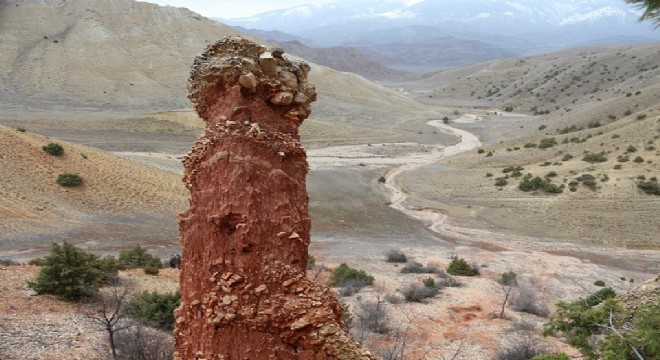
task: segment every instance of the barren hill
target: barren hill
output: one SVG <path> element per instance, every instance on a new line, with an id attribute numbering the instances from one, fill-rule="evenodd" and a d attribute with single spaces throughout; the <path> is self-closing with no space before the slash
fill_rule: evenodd
<path id="1" fill-rule="evenodd" d="M 374 58 L 370 58 L 358 49 L 350 47 L 340 47 L 316 48 L 310 47 L 298 41 L 287 41 L 283 42 L 272 42 L 277 46 L 282 48 L 287 52 L 318 64 L 330 67 L 339 71 L 352 72 L 373 80 L 390 79 L 403 79 L 408 74 L 385 66 Z"/>
<path id="2" fill-rule="evenodd" d="M 89 243 L 102 239 L 101 249 L 109 250 L 127 241 L 176 241 L 176 227 L 175 216 L 185 205 L 186 194 L 179 175 L 138 164 L 95 149 L 0 126 L 0 225 L 0 239 L 3 243 L 2 252 L 8 254 L 17 249 L 25 249 L 31 245 L 47 245 L 49 241 L 85 238 Z M 62 187 L 56 183 L 58 175 L 65 172 L 79 174 L 83 179 L 82 185 L 74 187 Z M 57 156 L 49 155 L 41 147 L 51 142 L 60 143 L 64 149 L 64 154 Z M 143 225 L 142 233 L 131 233 L 131 229 Z"/>
<path id="3" fill-rule="evenodd" d="M 3 35 L 0 44 L 3 60 L 0 64 L 0 102 L 13 105 L 20 104 L 38 108 L 74 106 L 92 108 L 112 108 L 116 110 L 178 108 L 189 106 L 185 98 L 185 84 L 189 68 L 195 55 L 204 49 L 205 45 L 224 36 L 237 34 L 230 28 L 182 8 L 162 7 L 149 3 L 126 0 L 46 0 L 12 0 L 0 2 L 0 31 Z"/>

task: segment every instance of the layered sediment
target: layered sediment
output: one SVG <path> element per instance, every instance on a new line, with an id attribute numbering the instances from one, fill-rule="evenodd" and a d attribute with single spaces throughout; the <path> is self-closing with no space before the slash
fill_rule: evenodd
<path id="1" fill-rule="evenodd" d="M 306 279 L 307 254 L 311 226 L 305 180 L 308 168 L 305 152 L 300 143 L 298 128 L 311 111 L 310 103 L 316 99 L 315 87 L 307 82 L 308 64 L 286 59 L 281 49 L 270 50 L 239 37 L 230 37 L 212 44 L 195 60 L 188 83 L 189 97 L 197 113 L 206 123 L 206 130 L 184 159 L 184 181 L 191 194 L 190 207 L 179 216 L 180 234 L 183 255 L 181 269 L 181 305 L 175 312 L 175 359 L 376 359 L 347 334 L 342 325 L 340 305 L 329 289 Z"/>

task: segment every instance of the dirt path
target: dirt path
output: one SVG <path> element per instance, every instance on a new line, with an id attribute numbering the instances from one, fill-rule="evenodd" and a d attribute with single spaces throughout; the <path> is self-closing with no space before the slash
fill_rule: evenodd
<path id="1" fill-rule="evenodd" d="M 441 120 L 433 120 L 426 123 L 435 127 L 440 131 L 460 138 L 460 142 L 454 145 L 446 147 L 439 147 L 434 151 L 425 155 L 423 161 L 407 162 L 403 165 L 391 168 L 385 175 L 385 186 L 392 208 L 400 211 L 409 216 L 417 219 L 429 224 L 429 228 L 433 231 L 440 234 L 447 235 L 448 225 L 447 216 L 432 209 L 426 209 L 412 208 L 405 205 L 406 201 L 410 196 L 396 180 L 401 174 L 438 161 L 446 157 L 478 148 L 482 145 L 477 136 L 469 132 L 446 125 Z M 459 118 L 455 122 L 469 121 L 477 117 L 471 114 L 466 114 Z M 449 235 L 453 235 L 464 234 L 464 231 L 459 231 L 459 227 L 452 230 L 454 231 L 449 231 Z"/>

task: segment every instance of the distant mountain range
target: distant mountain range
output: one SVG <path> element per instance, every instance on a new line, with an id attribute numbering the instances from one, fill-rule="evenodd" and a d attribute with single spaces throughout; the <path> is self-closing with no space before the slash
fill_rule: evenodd
<path id="1" fill-rule="evenodd" d="M 301 6 L 283 10 L 272 11 L 247 18 L 235 19 L 216 19 L 229 25 L 262 30 L 275 30 L 296 36 L 295 40 L 300 41 L 308 45 L 329 46 L 351 46 L 360 49 L 368 48 L 368 53 L 372 55 L 381 54 L 385 64 L 399 68 L 416 65 L 443 67 L 454 66 L 477 61 L 540 53 L 589 44 L 655 42 L 660 40 L 660 32 L 654 32 L 651 24 L 638 22 L 639 12 L 631 5 L 621 0 L 442 0 L 358 0 L 354 1 L 337 1 L 326 4 Z M 403 47 L 432 47 L 434 43 L 447 42 L 447 39 L 474 41 L 465 45 L 467 53 L 479 53 L 478 57 L 463 56 L 464 61 L 424 58 L 417 62 L 413 59 L 393 60 L 391 55 Z"/>

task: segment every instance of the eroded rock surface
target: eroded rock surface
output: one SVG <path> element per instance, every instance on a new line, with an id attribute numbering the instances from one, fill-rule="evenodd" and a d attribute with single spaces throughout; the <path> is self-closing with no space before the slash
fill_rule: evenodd
<path id="1" fill-rule="evenodd" d="M 308 64 L 288 61 L 279 49 L 270 51 L 245 39 L 234 37 L 217 42 L 195 59 L 188 86 L 190 101 L 208 126 L 184 160 L 184 181 L 191 193 L 190 208 L 179 217 L 183 257 L 181 277 L 181 305 L 175 312 L 175 359 L 376 359 L 345 332 L 342 326 L 340 305 L 329 289 L 306 280 L 306 269 L 310 227 L 305 179 L 308 167 L 305 153 L 298 137 L 298 127 L 311 111 L 310 103 L 316 96 L 314 87 L 307 83 Z"/>

